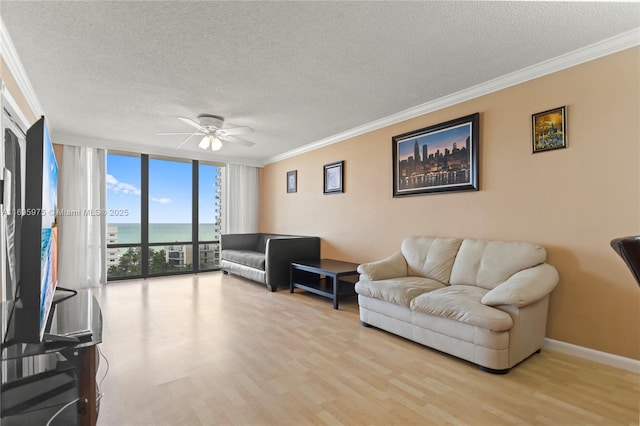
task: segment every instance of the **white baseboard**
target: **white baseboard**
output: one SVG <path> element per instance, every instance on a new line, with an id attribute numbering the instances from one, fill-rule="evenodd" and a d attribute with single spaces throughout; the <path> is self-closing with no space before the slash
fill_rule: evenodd
<path id="1" fill-rule="evenodd" d="M 543 349 L 564 353 L 593 361 L 629 371 L 635 373 L 640 373 L 640 361 L 616 355 L 587 348 L 556 340 L 545 338 Z"/>

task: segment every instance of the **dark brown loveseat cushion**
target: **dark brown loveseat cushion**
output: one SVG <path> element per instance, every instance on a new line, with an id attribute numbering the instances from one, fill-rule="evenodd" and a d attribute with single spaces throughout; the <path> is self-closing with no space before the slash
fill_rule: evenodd
<path id="1" fill-rule="evenodd" d="M 250 250 L 223 250 L 221 254 L 221 258 L 229 261 L 264 271 L 265 269 L 265 255 L 263 251 L 262 253 Z"/>

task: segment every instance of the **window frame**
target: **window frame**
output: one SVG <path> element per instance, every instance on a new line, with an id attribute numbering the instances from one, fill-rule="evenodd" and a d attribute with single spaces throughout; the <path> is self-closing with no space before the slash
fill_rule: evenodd
<path id="1" fill-rule="evenodd" d="M 113 277 L 109 277 L 107 269 L 107 282 L 153 277 L 192 274 L 220 270 L 220 239 L 208 240 L 199 240 L 199 179 L 200 165 L 209 165 L 224 168 L 224 164 L 215 162 L 177 158 L 144 154 L 138 154 L 120 151 L 108 151 L 107 155 L 119 155 L 139 157 L 141 161 L 140 165 L 141 181 L 141 192 L 140 201 L 141 205 L 140 228 L 141 232 L 140 243 L 125 243 L 107 244 L 107 249 L 132 248 L 140 248 L 140 274 Z M 192 189 L 191 241 L 149 242 L 149 162 L 153 159 L 178 162 L 191 162 Z M 149 255 L 153 247 L 161 247 L 163 246 L 191 246 L 192 250 L 191 268 L 185 270 L 158 272 L 151 272 Z M 200 268 L 200 247 L 203 243 L 217 245 L 218 249 L 214 249 L 214 258 L 217 257 L 216 267 Z M 220 221 L 214 224 L 218 226 L 217 235 L 220 235 L 219 225 Z M 221 169 L 217 171 L 219 177 Z M 220 186 L 220 181 L 218 177 L 218 186 Z M 219 216 L 222 211 L 218 211 Z M 219 197 L 216 202 L 218 205 Z"/>

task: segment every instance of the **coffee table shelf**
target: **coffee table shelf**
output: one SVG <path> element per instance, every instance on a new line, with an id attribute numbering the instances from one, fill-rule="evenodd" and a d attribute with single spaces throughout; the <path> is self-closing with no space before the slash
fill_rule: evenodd
<path id="1" fill-rule="evenodd" d="M 339 302 L 339 298 L 355 295 L 353 287 L 358 278 L 358 274 L 357 270 L 358 264 L 330 259 L 319 259 L 321 260 L 297 261 L 291 263 L 290 280 L 290 292 L 293 293 L 295 288 L 299 288 L 312 293 L 332 299 L 334 309 L 338 309 Z"/>

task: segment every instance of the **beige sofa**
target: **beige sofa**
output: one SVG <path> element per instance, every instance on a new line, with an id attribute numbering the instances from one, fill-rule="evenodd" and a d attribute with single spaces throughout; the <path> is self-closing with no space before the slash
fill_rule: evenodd
<path id="1" fill-rule="evenodd" d="M 373 326 L 477 364 L 486 371 L 501 374 L 541 349 L 545 335 L 549 294 L 555 287 L 559 278 L 555 267 L 545 263 L 547 253 L 543 247 L 532 243 L 412 236 L 404 239 L 400 251 L 381 261 L 363 264 L 358 267 L 360 278 L 355 287 L 358 297 L 361 323 L 365 326 Z"/>

